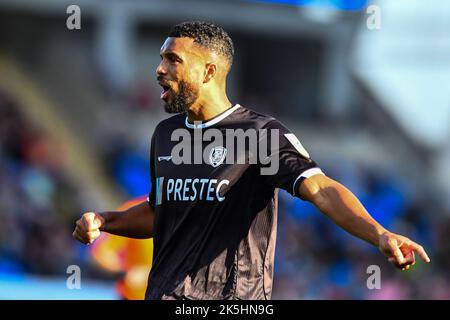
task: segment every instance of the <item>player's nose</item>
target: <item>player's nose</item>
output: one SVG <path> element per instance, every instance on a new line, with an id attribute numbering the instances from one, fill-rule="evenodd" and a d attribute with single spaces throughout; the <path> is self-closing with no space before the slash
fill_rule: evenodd
<path id="1" fill-rule="evenodd" d="M 156 73 L 159 77 L 159 75 L 163 75 L 167 74 L 167 70 L 163 62 L 161 60 L 161 62 L 158 66 L 156 70 Z"/>

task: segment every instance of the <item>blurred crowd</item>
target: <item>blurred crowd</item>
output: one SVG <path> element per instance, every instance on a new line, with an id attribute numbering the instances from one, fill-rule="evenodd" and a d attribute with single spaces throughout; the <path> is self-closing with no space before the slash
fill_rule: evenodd
<path id="1" fill-rule="evenodd" d="M 450 213 L 419 196 L 420 190 L 409 192 L 411 186 L 393 173 L 381 173 L 372 168 L 356 163 L 345 166 L 333 167 L 326 164 L 322 167 L 327 174 L 351 188 L 373 216 L 387 228 L 410 237 L 423 245 L 428 252 L 432 262 L 429 266 L 420 261 L 409 272 L 402 272 L 395 269 L 377 249 L 362 241 L 352 237 L 336 226 L 308 203 L 292 197 L 282 190 L 279 196 L 279 218 L 273 299 L 450 299 L 450 284 L 447 270 L 450 266 Z M 101 273 L 92 267 L 90 253 L 86 247 L 75 242 L 71 237 L 73 224 L 82 211 L 83 204 L 77 192 L 77 186 L 64 174 L 64 147 L 28 122 L 12 98 L 0 91 L 0 274 L 19 274 L 64 275 L 69 264 L 79 264 L 90 277 L 102 277 Z M 105 163 L 109 173 L 129 198 L 145 195 L 149 187 L 147 154 L 135 150 L 124 140 L 105 155 Z M 370 275 L 366 269 L 371 265 L 378 265 L 381 271 L 381 290 L 370 290 L 367 286 L 367 280 Z"/>
<path id="2" fill-rule="evenodd" d="M 67 267 L 72 264 L 83 266 L 88 276 L 90 268 L 86 249 L 74 242 L 71 236 L 74 221 L 80 214 L 82 205 L 76 186 L 64 172 L 64 146 L 28 121 L 13 98 L 0 91 L 0 274 L 16 274 L 65 275 Z"/>

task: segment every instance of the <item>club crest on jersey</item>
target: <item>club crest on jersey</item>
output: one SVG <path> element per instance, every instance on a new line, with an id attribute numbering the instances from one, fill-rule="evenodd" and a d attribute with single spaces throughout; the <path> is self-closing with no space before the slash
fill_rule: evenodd
<path id="1" fill-rule="evenodd" d="M 209 158 L 210 163 L 213 167 L 217 167 L 223 163 L 226 157 L 227 151 L 227 149 L 223 147 L 219 146 L 220 147 L 215 147 L 210 151 Z"/>

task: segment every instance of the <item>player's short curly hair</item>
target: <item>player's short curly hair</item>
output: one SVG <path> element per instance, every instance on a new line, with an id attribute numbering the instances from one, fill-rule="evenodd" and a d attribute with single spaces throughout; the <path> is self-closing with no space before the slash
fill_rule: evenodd
<path id="1" fill-rule="evenodd" d="M 232 40 L 224 29 L 221 27 L 212 23 L 201 21 L 188 21 L 176 25 L 172 28 L 168 36 L 171 37 L 185 37 L 194 39 L 194 42 L 223 56 L 228 60 L 230 67 L 232 63 L 234 54 L 234 48 Z"/>

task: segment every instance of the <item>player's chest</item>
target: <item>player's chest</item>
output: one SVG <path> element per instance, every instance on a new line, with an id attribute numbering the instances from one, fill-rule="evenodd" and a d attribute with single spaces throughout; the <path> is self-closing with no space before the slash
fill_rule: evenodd
<path id="1" fill-rule="evenodd" d="M 244 158 L 245 151 L 237 152 L 235 146 L 229 146 L 224 139 L 217 139 L 214 141 L 208 141 L 208 139 L 196 139 L 191 136 L 187 138 L 174 141 L 169 140 L 167 137 L 155 145 L 153 157 L 154 159 L 154 168 L 156 172 L 156 176 L 162 176 L 170 178 L 200 178 L 204 177 L 215 178 L 226 177 L 232 179 L 240 171 L 246 168 L 244 161 L 236 161 L 239 157 Z"/>
<path id="2" fill-rule="evenodd" d="M 225 144 L 218 143 L 196 143 L 186 144 L 167 143 L 163 145 L 158 145 L 154 151 L 154 167 L 158 193 L 161 203 L 165 202 L 179 201 L 190 202 L 198 200 L 223 202 L 229 190 L 238 182 L 240 178 L 249 168 L 248 164 L 239 164 L 231 161 L 227 163 L 227 158 L 230 154 Z"/>

